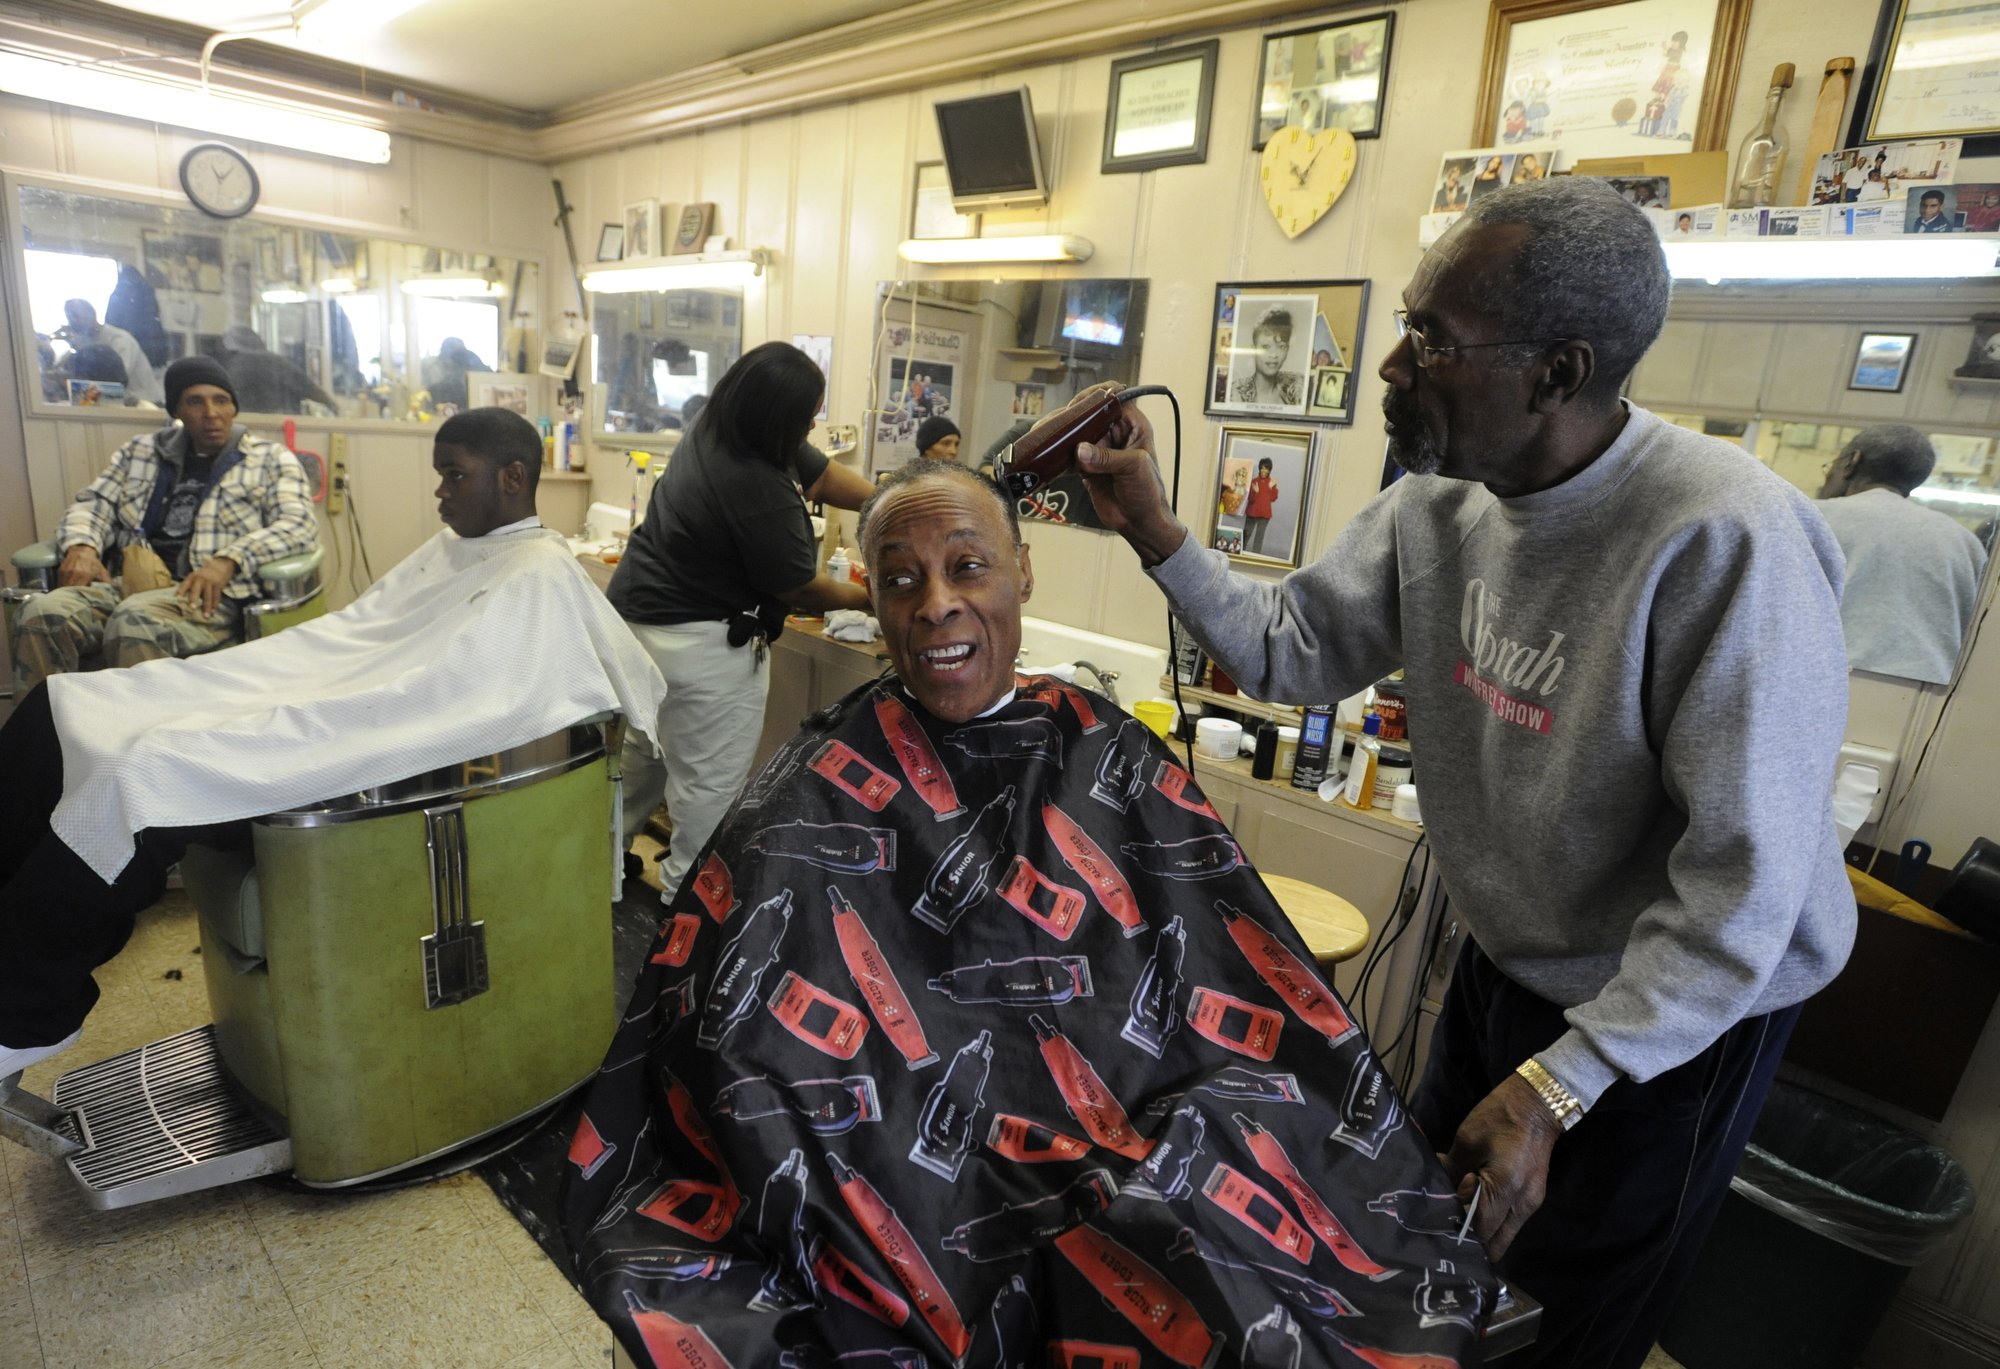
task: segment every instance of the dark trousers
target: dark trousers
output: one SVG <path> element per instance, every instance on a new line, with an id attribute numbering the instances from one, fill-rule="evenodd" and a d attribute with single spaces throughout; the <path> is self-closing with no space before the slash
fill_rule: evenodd
<path id="1" fill-rule="evenodd" d="M 45 685 L 39 685 L 18 702 L 0 733 L 0 1046 L 23 1047 L 55 1043 L 77 1029 L 99 996 L 91 971 L 117 954 L 130 937 L 136 914 L 159 898 L 168 871 L 190 844 L 235 845 L 248 837 L 242 824 L 148 829 L 137 834 L 135 855 L 114 881 L 107 883 L 50 830 L 50 818 L 63 792 L 62 756 Z"/>
<path id="2" fill-rule="evenodd" d="M 1636 1369 L 1642 1365 L 1713 1222 L 1771 1082 L 1799 1009 L 1795 1006 L 1737 1023 L 1698 1057 L 1643 1084 L 1620 1078 L 1554 1147 L 1544 1205 L 1524 1225 L 1500 1267 L 1509 1283 L 1545 1305 L 1541 1331 L 1533 1348 L 1507 1360 L 1510 1369 Z M 1567 1031 L 1562 1009 L 1506 978 L 1475 944 L 1468 942 L 1458 960 L 1411 1110 L 1436 1150 L 1445 1151 L 1467 1113 L 1520 1064 Z"/>

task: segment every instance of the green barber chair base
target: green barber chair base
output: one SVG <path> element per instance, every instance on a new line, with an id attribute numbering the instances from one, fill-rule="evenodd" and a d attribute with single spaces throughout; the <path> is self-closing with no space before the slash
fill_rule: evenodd
<path id="1" fill-rule="evenodd" d="M 611 951 L 615 794 L 603 728 L 586 723 L 503 753 L 311 808 L 270 815 L 253 823 L 254 854 L 191 848 L 182 869 L 198 910 L 213 1025 L 65 1075 L 51 1096 L 57 1110 L 74 1114 L 84 1145 L 64 1158 L 95 1207 L 119 1207 L 287 1169 L 306 1186 L 336 1190 L 407 1174 L 538 1113 L 593 1076 L 615 1029 L 619 1002 Z"/>

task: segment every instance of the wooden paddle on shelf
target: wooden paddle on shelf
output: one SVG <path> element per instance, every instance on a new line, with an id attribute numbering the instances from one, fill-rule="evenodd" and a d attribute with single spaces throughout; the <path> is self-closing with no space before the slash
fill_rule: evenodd
<path id="1" fill-rule="evenodd" d="M 1856 64 L 1852 57 L 1839 57 L 1827 60 L 1813 117 L 1803 151 L 1800 180 L 1796 203 L 1803 206 L 1811 203 L 1816 168 L 1820 157 L 1839 148 L 1839 130 Z"/>

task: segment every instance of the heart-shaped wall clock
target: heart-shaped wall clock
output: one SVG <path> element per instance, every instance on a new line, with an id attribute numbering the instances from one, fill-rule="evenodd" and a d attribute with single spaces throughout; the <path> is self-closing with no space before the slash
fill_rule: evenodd
<path id="1" fill-rule="evenodd" d="M 1358 153 L 1355 138 L 1345 130 L 1325 130 L 1312 135 L 1293 125 L 1274 132 L 1262 152 L 1261 178 L 1266 201 L 1287 238 L 1295 238 L 1319 220 L 1329 210 L 1348 186 L 1356 168 Z"/>

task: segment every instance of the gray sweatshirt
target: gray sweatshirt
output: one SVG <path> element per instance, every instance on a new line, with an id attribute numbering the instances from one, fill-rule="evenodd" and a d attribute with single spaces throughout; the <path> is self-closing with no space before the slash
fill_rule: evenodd
<path id="1" fill-rule="evenodd" d="M 1843 551 L 1847 572 L 1841 612 L 1851 668 L 1935 683 L 1948 683 L 1978 599 L 1987 553 L 1977 538 L 1954 519 L 1891 490 L 1878 488 L 1816 503 Z"/>
<path id="2" fill-rule="evenodd" d="M 1621 1075 L 1644 1081 L 1695 1057 L 1736 1021 L 1799 1002 L 1832 980 L 1851 950 L 1856 914 L 1831 815 L 1831 784 L 1845 721 L 1848 682 L 1839 616 L 1842 556 L 1809 500 L 1737 447 L 1669 425 L 1636 407 L 1613 445 L 1585 470 L 1553 489 L 1502 500 L 1475 482 L 1407 476 L 1368 505 L 1318 561 L 1275 584 L 1231 573 L 1226 556 L 1188 542 L 1152 573 L 1199 640 L 1249 694 L 1271 701 L 1329 703 L 1404 665 L 1415 778 L 1448 893 L 1481 947 L 1508 977 L 1565 1008 L 1570 1030 L 1536 1058 L 1588 1106 Z"/>

